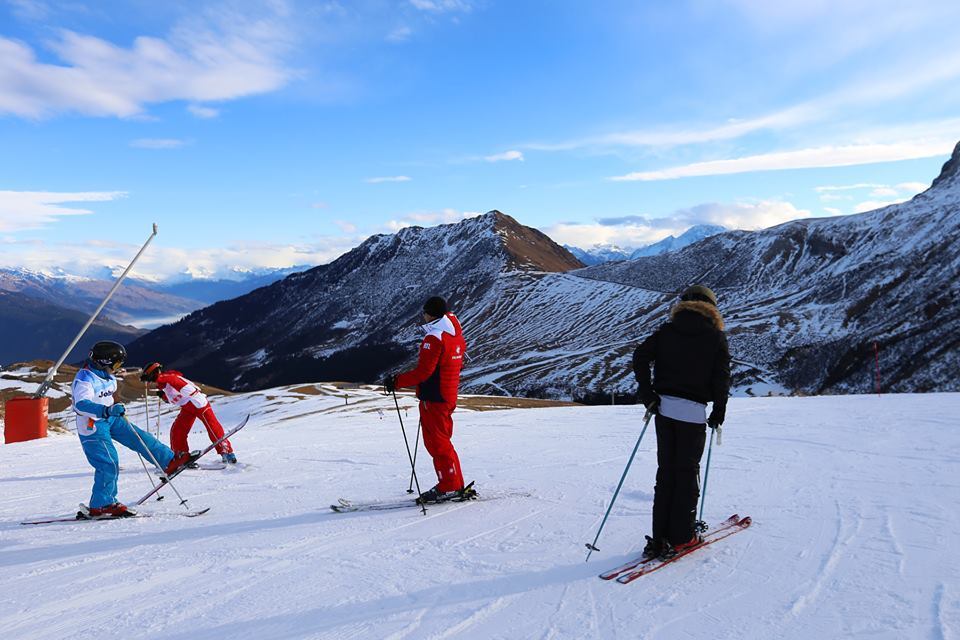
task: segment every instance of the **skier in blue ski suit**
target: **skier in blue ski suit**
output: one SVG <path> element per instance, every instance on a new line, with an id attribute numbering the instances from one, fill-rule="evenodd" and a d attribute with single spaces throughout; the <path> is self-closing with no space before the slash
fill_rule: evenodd
<path id="1" fill-rule="evenodd" d="M 125 416 L 124 404 L 114 402 L 114 394 L 117 390 L 117 381 L 113 374 L 119 371 L 126 357 L 126 349 L 121 345 L 111 341 L 103 341 L 96 344 L 72 383 L 72 396 L 78 434 L 87 460 L 95 470 L 93 489 L 89 504 L 90 515 L 94 517 L 121 517 L 135 514 L 117 500 L 117 481 L 119 473 L 119 459 L 113 440 L 137 452 L 169 474 L 184 462 L 172 450 L 147 432 L 130 423 Z"/>

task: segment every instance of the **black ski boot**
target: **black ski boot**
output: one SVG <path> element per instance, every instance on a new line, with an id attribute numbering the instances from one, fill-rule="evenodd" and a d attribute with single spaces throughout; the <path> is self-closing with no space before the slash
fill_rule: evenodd
<path id="1" fill-rule="evenodd" d="M 645 559 L 652 559 L 660 556 L 663 551 L 664 543 L 662 539 L 655 539 L 649 536 L 645 536 L 646 544 L 642 552 L 642 557 Z"/>
<path id="2" fill-rule="evenodd" d="M 421 494 L 416 501 L 417 504 L 434 504 L 451 501 L 464 501 L 476 499 L 479 496 L 471 483 L 459 490 L 444 492 L 438 491 L 438 485 Z"/>

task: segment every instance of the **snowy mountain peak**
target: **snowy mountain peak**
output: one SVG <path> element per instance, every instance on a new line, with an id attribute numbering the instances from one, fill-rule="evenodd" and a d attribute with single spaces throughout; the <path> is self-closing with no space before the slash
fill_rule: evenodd
<path id="1" fill-rule="evenodd" d="M 953 151 L 951 156 L 944 164 L 938 177 L 934 179 L 932 186 L 934 187 L 947 182 L 955 178 L 960 172 L 960 142 L 958 142 Z"/>
<path id="2" fill-rule="evenodd" d="M 699 224 L 691 227 L 679 236 L 670 235 L 656 243 L 638 249 L 631 254 L 629 259 L 635 259 L 640 257 L 657 255 L 678 250 L 707 238 L 726 231 L 725 227 L 709 224 Z"/>

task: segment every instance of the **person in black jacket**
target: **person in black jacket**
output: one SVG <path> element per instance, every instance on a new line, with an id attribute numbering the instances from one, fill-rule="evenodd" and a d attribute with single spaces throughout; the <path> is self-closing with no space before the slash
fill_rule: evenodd
<path id="1" fill-rule="evenodd" d="M 722 319 L 715 294 L 705 286 L 693 285 L 682 293 L 680 302 L 673 307 L 670 320 L 662 325 L 636 348 L 633 358 L 634 372 L 638 382 L 638 395 L 641 402 L 656 415 L 658 469 L 655 488 L 651 535 L 643 552 L 646 557 L 670 557 L 682 549 L 699 543 L 700 537 L 696 530 L 695 515 L 700 492 L 699 467 L 706 439 L 705 423 L 715 429 L 723 423 L 730 382 L 730 358 Z M 708 418 L 706 412 L 708 402 L 714 403 Z M 653 384 L 649 375 L 653 365 Z"/>

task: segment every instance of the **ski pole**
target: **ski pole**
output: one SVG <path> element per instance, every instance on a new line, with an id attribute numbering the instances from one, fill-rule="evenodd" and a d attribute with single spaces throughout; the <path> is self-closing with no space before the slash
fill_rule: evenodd
<path id="1" fill-rule="evenodd" d="M 413 462 L 414 468 L 417 457 L 420 434 L 422 420 L 418 420 L 418 425 L 417 434 L 415 438 L 415 445 L 413 457 Z M 410 481 L 410 485 L 407 491 L 408 495 L 413 493 L 413 487 L 414 477 L 412 472 Z"/>
<path id="2" fill-rule="evenodd" d="M 149 431 L 150 423 L 150 417 L 147 385 L 144 386 L 145 423 Z M 142 456 L 139 452 L 137 452 L 138 458 L 152 486 L 156 489 L 156 485 L 151 474 L 147 468 Z M 159 495 L 156 501 L 161 501 L 164 496 Z"/>
<path id="3" fill-rule="evenodd" d="M 153 464 L 159 469 L 164 472 L 164 476 L 162 477 L 161 481 L 169 485 L 180 500 L 180 503 L 184 508 L 189 510 L 189 506 L 187 504 L 187 500 L 182 497 L 178 490 L 174 486 L 170 477 L 166 475 L 165 470 L 159 464 L 153 454 L 147 446 L 138 432 L 136 427 L 129 422 L 125 417 L 121 418 L 126 422 L 148 454 Z"/>
<path id="4" fill-rule="evenodd" d="M 719 426 L 715 428 L 711 428 L 710 444 L 709 444 L 707 461 L 704 475 L 703 490 L 701 495 L 700 506 L 699 522 L 703 523 L 703 513 L 706 494 L 707 484 L 709 473 L 712 450 L 714 436 L 714 432 L 717 431 L 718 441 L 718 445 L 720 440 L 720 428 Z"/>
<path id="5" fill-rule="evenodd" d="M 147 476 L 153 488 L 156 489 L 156 483 L 153 481 L 152 476 L 147 468 L 142 456 L 138 451 L 137 453 L 138 457 Z M 163 500 L 164 496 L 158 494 L 157 501 Z"/>
<path id="6" fill-rule="evenodd" d="M 418 496 L 422 494 L 416 474 L 414 462 L 409 447 L 408 441 L 406 436 L 401 413 L 395 391 L 392 392 L 392 395 L 394 400 L 397 413 L 403 435 L 406 450 L 408 454 L 408 458 L 411 464 L 412 476 L 415 483 Z M 421 503 L 421 508 L 424 516 L 426 512 L 425 504 Z"/>
<path id="7" fill-rule="evenodd" d="M 644 425 L 636 444 L 632 452 L 615 491 L 612 498 L 609 506 L 604 516 L 593 542 L 585 545 L 589 550 L 585 561 L 588 561 L 593 551 L 600 551 L 595 545 L 605 524 L 614 504 L 643 438 L 652 417 L 654 413 L 648 410 L 644 417 Z"/>

